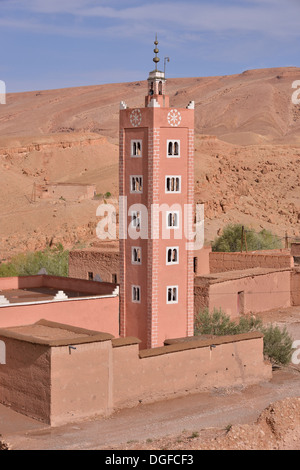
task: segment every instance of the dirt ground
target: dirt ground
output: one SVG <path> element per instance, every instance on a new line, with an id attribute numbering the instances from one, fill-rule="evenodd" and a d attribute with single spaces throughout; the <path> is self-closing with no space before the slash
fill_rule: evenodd
<path id="1" fill-rule="evenodd" d="M 99 449 L 153 450 L 194 449 L 291 449 L 300 450 L 300 366 L 292 365 L 286 367 L 274 369 L 272 381 L 244 388 L 220 389 L 216 388 L 209 392 L 184 396 L 166 401 L 149 404 L 142 404 L 134 408 L 119 410 L 109 417 L 80 422 L 57 428 L 52 428 L 14 412 L 0 404 L 0 431 L 3 441 L 13 450 L 64 450 L 80 449 L 84 450 Z M 300 339 L 300 306 L 287 309 L 267 312 L 262 315 L 264 322 L 286 326 L 294 340 Z"/>
<path id="2" fill-rule="evenodd" d="M 112 416 L 73 424 L 57 428 L 51 428 L 22 416 L 0 405 L 0 424 L 3 441 L 13 450 L 52 450 L 145 449 L 195 449 L 203 447 L 214 449 L 232 447 L 236 440 L 241 448 L 274 448 L 284 444 L 276 439 L 288 427 L 292 436 L 285 444 L 300 449 L 299 424 L 295 419 L 300 416 L 299 399 L 300 373 L 295 370 L 275 370 L 272 381 L 242 389 L 216 389 L 210 392 L 186 396 L 162 402 L 143 405 L 134 408 L 117 411 Z M 272 433 L 264 423 L 260 426 L 257 436 L 256 420 L 273 402 L 276 410 L 276 433 Z M 265 439 L 258 439 L 261 429 L 265 434 Z M 224 438 L 231 440 L 224 443 Z M 283 434 L 287 438 L 287 431 Z M 6 420 L 2 422 L 5 414 Z"/>

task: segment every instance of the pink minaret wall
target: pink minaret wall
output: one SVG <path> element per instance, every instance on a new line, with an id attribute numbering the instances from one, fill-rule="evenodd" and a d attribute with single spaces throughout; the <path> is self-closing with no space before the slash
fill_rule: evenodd
<path id="1" fill-rule="evenodd" d="M 119 194 L 126 197 L 124 207 L 120 203 L 120 222 L 125 228 L 127 239 L 120 239 L 120 335 L 138 337 L 142 341 L 141 348 L 152 348 L 162 346 L 166 339 L 193 335 L 194 315 L 194 291 L 193 252 L 186 249 L 187 240 L 184 231 L 184 210 L 188 204 L 193 208 L 194 200 L 194 107 L 192 102 L 184 109 L 169 108 L 169 99 L 166 95 L 166 82 L 164 73 L 156 70 L 151 72 L 148 81 L 148 93 L 145 100 L 146 108 L 128 109 L 123 101 L 121 105 L 120 120 Z M 170 208 L 173 204 L 178 204 L 182 211 L 179 215 L 179 224 L 182 228 L 182 237 L 176 238 L 181 229 L 174 228 L 170 229 L 170 239 L 164 239 L 163 230 L 166 224 L 166 214 L 162 212 L 153 224 L 151 208 L 155 205 L 167 204 Z M 132 220 L 129 210 L 135 204 L 143 204 L 148 210 L 148 237 L 144 233 L 146 215 L 141 217 L 141 229 L 144 239 L 131 239 L 128 235 L 127 229 Z M 166 190 L 167 176 L 180 182 L 180 192 L 170 192 Z M 142 191 L 132 192 L 132 176 L 142 178 Z M 169 248 L 176 247 L 177 263 L 167 264 Z M 179 155 L 168 156 L 170 142 L 179 142 Z M 193 211 L 186 211 L 186 224 L 191 231 L 193 227 Z M 132 156 L 133 142 L 141 142 L 141 155 Z M 141 255 L 138 263 L 133 263 L 132 254 L 134 248 L 138 248 Z M 169 302 L 168 289 L 175 286 L 174 302 Z M 133 301 L 133 286 L 139 287 L 138 301 Z"/>

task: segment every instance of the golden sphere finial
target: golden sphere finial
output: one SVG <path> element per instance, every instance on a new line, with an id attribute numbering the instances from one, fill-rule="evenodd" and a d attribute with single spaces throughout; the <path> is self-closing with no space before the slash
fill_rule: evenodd
<path id="1" fill-rule="evenodd" d="M 158 47 L 157 47 L 159 43 L 157 39 L 157 34 L 156 32 L 155 42 L 154 40 L 155 47 L 154 51 L 155 55 L 155 58 L 153 58 L 153 61 L 156 65 L 156 72 L 157 70 L 157 65 L 160 60 L 158 56 L 156 55 L 160 52 L 159 51 Z"/>

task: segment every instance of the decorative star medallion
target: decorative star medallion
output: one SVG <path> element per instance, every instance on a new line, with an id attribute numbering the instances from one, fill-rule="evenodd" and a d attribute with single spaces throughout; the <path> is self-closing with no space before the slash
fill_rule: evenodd
<path id="1" fill-rule="evenodd" d="M 130 117 L 130 121 L 133 127 L 137 127 L 140 126 L 142 119 L 142 114 L 140 109 L 135 109 L 131 112 Z"/>
<path id="2" fill-rule="evenodd" d="M 172 127 L 176 127 L 180 125 L 181 121 L 181 115 L 179 111 L 176 110 L 178 109 L 172 109 L 168 114 L 168 122 Z"/>

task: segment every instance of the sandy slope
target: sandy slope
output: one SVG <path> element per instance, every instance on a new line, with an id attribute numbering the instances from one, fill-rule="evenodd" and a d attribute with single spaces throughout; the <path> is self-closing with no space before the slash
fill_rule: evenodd
<path id="1" fill-rule="evenodd" d="M 300 109 L 292 103 L 291 99 L 293 91 L 292 86 L 293 82 L 300 79 L 300 68 L 291 67 L 245 71 L 239 75 L 216 77 L 169 79 L 167 84 L 172 106 L 185 107 L 191 99 L 196 102 L 196 134 L 213 134 L 224 140 L 244 145 L 277 142 L 290 144 L 299 143 Z M 134 82 L 44 91 L 8 94 L 6 106 L 0 106 L 0 136 L 28 136 L 61 132 L 95 132 L 116 139 L 118 130 L 118 116 L 119 102 L 124 99 L 129 107 L 143 106 L 146 92 L 146 82 Z"/>

